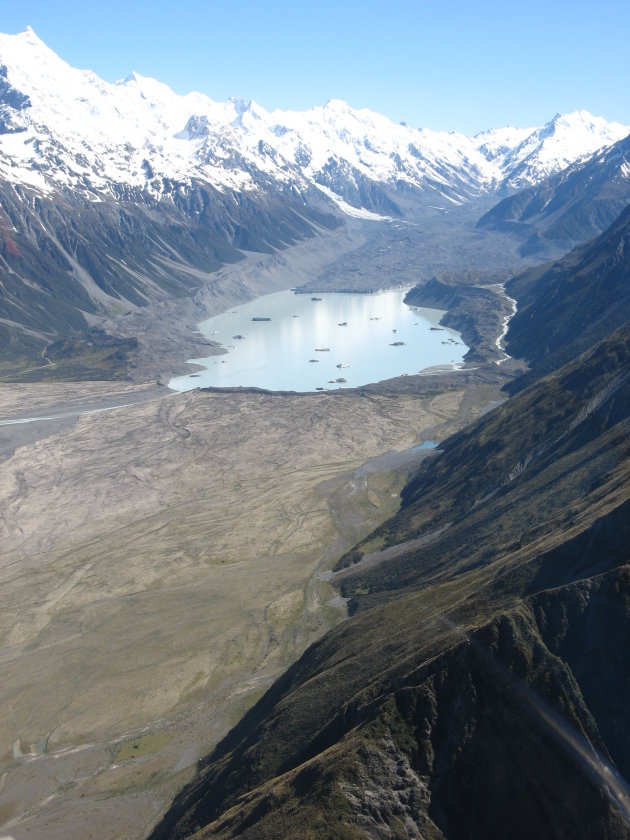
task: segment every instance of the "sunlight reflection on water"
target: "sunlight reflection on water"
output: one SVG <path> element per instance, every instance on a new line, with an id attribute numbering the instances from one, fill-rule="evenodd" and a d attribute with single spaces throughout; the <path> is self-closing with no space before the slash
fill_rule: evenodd
<path id="1" fill-rule="evenodd" d="M 399 288 L 372 294 L 324 293 L 315 296 L 298 294 L 289 290 L 265 296 L 207 320 L 198 326 L 203 335 L 222 344 L 228 353 L 192 361 L 207 368 L 192 375 L 176 377 L 168 383 L 171 388 L 182 391 L 198 387 L 256 387 L 272 390 L 311 391 L 342 387 L 356 387 L 405 374 L 413 374 L 434 365 L 459 365 L 468 349 L 457 332 L 438 325 L 443 311 L 410 307 L 402 301 L 408 289 Z"/>

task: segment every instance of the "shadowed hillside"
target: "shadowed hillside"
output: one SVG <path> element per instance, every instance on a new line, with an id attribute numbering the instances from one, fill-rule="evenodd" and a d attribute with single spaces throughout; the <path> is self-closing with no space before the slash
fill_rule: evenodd
<path id="1" fill-rule="evenodd" d="M 63 354 L 57 352 L 55 362 L 71 355 L 76 368 L 62 371 L 66 378 L 120 378 L 127 371 L 127 358 L 92 361 L 95 352 L 105 356 L 114 339 L 89 328 L 96 316 L 125 314 L 152 303 L 192 295 L 219 266 L 241 260 L 247 251 L 270 253 L 311 236 L 323 227 L 332 229 L 339 224 L 333 215 L 308 207 L 292 194 L 272 190 L 268 196 L 224 195 L 201 183 L 186 188 L 176 183 L 164 183 L 164 196 L 159 200 L 142 190 L 121 190 L 95 201 L 68 191 L 41 197 L 25 187 L 14 188 L 2 182 L 0 186 L 0 271 L 2 282 L 0 301 L 0 375 L 4 366 L 15 375 L 38 362 L 51 345 L 66 343 Z M 121 352 L 128 353 L 135 348 L 123 345 Z"/>
<path id="2" fill-rule="evenodd" d="M 630 204 L 605 233 L 552 264 L 527 271 L 509 282 L 506 289 L 518 300 L 518 310 L 511 322 L 507 338 L 508 352 L 517 357 L 527 359 L 534 369 L 513 384 L 512 391 L 520 390 L 539 376 L 557 368 L 630 319 Z"/>
<path id="3" fill-rule="evenodd" d="M 515 234 L 523 240 L 521 254 L 539 254 L 541 259 L 554 245 L 567 249 L 598 235 L 611 225 L 630 200 L 630 181 L 628 174 L 630 155 L 630 136 L 612 145 L 599 151 L 591 157 L 573 164 L 566 169 L 547 178 L 540 184 L 526 188 L 504 199 L 483 215 L 478 223 L 478 227 Z"/>
<path id="4" fill-rule="evenodd" d="M 195 782 L 180 795 L 153 837 L 211 837 L 630 837 L 624 776 L 630 775 L 630 736 L 626 712 L 630 702 L 630 670 L 626 657 L 630 626 L 630 332 L 627 326 L 563 369 L 547 377 L 450 440 L 408 486 L 402 511 L 343 559 L 335 577 L 357 614 L 307 651 L 205 761 Z"/>

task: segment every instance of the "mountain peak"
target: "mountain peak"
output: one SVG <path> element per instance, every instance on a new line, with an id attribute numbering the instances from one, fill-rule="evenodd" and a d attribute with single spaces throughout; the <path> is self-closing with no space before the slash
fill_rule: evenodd
<path id="1" fill-rule="evenodd" d="M 228 99 L 236 114 L 232 122 L 232 126 L 241 128 L 245 130 L 258 129 L 259 125 L 266 125 L 269 116 L 265 109 L 253 100 L 246 100 L 236 97 Z"/>
<path id="2" fill-rule="evenodd" d="M 18 35 L 0 35 L 1 97 L 13 109 L 4 120 L 5 135 L 25 132 L 19 144 L 0 138 L 0 175 L 15 183 L 24 177 L 48 191 L 55 184 L 77 183 L 89 190 L 109 190 L 112 183 L 146 187 L 145 162 L 154 174 L 184 183 L 201 178 L 218 185 L 252 185 L 260 172 L 266 182 L 305 178 L 340 195 L 352 196 L 353 203 L 371 211 L 387 204 L 380 191 L 409 190 L 459 204 L 506 182 L 511 186 L 533 183 L 628 134 L 629 129 L 583 112 L 556 116 L 541 129 L 497 129 L 469 138 L 461 134 L 409 128 L 367 108 L 356 109 L 338 97 L 305 111 L 267 111 L 254 101 L 235 97 L 221 104 L 198 92 L 180 96 L 162 82 L 136 72 L 111 85 L 90 71 L 73 68 L 56 55 L 29 27 Z M 39 138 L 41 127 L 46 127 L 46 140 Z"/>
<path id="3" fill-rule="evenodd" d="M 148 76 L 144 76 L 133 70 L 124 80 L 115 82 L 115 86 L 124 86 L 137 90 L 142 98 L 158 104 L 164 105 L 180 98 L 167 84 Z"/>
<path id="4" fill-rule="evenodd" d="M 49 49 L 43 40 L 39 37 L 31 26 L 29 24 L 23 31 L 12 37 L 18 38 L 25 42 L 35 46 L 40 46 Z"/>
<path id="5" fill-rule="evenodd" d="M 30 25 L 24 30 L 16 34 L 6 34 L 0 33 L 0 50 L 2 55 L 2 59 L 13 58 L 16 64 L 18 59 L 22 59 L 21 63 L 25 64 L 34 60 L 34 51 L 38 58 L 45 55 L 49 60 L 52 58 L 57 61 L 68 66 L 36 33 Z"/>
<path id="6" fill-rule="evenodd" d="M 57 95 L 61 93 L 60 84 L 65 88 L 67 76 L 83 72 L 72 68 L 41 40 L 30 26 L 22 32 L 14 35 L 0 34 L 0 64 L 6 66 L 10 83 L 29 96 L 37 89 L 57 89 Z"/>
<path id="7" fill-rule="evenodd" d="M 353 110 L 349 104 L 344 100 L 337 98 L 329 98 L 326 102 L 324 107 L 328 109 L 337 111 L 346 112 Z"/>
<path id="8" fill-rule="evenodd" d="M 548 176 L 565 168 L 578 160 L 593 154 L 600 149 L 611 145 L 623 138 L 628 131 L 628 127 L 610 122 L 583 109 L 563 114 L 558 113 L 543 126 L 525 137 L 518 147 L 509 153 L 506 160 L 509 167 L 508 184 L 514 189 L 535 184 Z"/>
<path id="9" fill-rule="evenodd" d="M 608 133 L 612 132 L 616 135 L 623 126 L 615 122 L 610 122 L 601 116 L 594 115 L 586 109 L 577 109 L 573 111 L 564 113 L 557 113 L 543 128 L 551 127 L 555 130 L 566 130 L 570 131 L 578 129 L 590 131 L 596 133 L 601 132 Z M 615 140 L 620 139 L 619 137 L 615 136 Z"/>

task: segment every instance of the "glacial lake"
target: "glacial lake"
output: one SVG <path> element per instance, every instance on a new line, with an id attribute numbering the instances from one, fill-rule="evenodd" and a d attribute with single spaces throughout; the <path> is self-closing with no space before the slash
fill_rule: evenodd
<path id="1" fill-rule="evenodd" d="M 402 301 L 409 288 L 398 288 L 371 294 L 339 293 L 297 294 L 290 290 L 264 296 L 202 322 L 198 329 L 206 338 L 220 343 L 228 351 L 221 355 L 189 360 L 206 369 L 170 379 L 169 387 L 180 392 L 200 387 L 226 387 L 251 386 L 274 391 L 308 391 L 355 387 L 384 380 L 405 374 L 412 375 L 432 366 L 457 367 L 468 349 L 457 332 L 438 325 L 444 311 L 409 306 Z"/>

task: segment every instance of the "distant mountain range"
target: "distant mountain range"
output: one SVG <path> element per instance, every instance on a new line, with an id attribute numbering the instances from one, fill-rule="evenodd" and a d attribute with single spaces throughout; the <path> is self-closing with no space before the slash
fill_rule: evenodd
<path id="1" fill-rule="evenodd" d="M 521 254 L 535 254 L 544 251 L 547 245 L 554 243 L 566 249 L 578 242 L 586 240 L 599 234 L 611 224 L 630 201 L 630 137 L 626 137 L 609 147 L 604 148 L 585 160 L 580 160 L 558 173 L 551 175 L 539 184 L 525 188 L 501 201 L 479 220 L 478 227 L 516 234 L 522 241 Z"/>
<path id="2" fill-rule="evenodd" d="M 483 205 L 524 185 L 532 186 L 627 136 L 630 128 L 581 112 L 553 118 L 545 127 L 530 129 L 497 128 L 472 137 L 393 124 L 383 116 L 336 100 L 304 112 L 267 112 L 255 103 L 234 99 L 220 104 L 199 93 L 178 96 L 162 83 L 134 74 L 112 85 L 91 72 L 71 68 L 29 29 L 18 35 L 0 35 L 0 327 L 0 358 L 13 370 L 31 366 L 51 344 L 68 339 L 109 344 L 113 340 L 91 329 L 96 317 L 120 315 L 146 305 L 194 293 L 209 273 L 250 251 L 269 253 L 343 224 L 350 218 L 415 220 Z M 627 180 L 627 168 L 619 168 L 619 177 Z"/>
<path id="3" fill-rule="evenodd" d="M 305 651 L 199 766 L 197 774 L 155 828 L 152 838 L 426 838 L 432 840 L 563 838 L 630 839 L 630 722 L 630 295 L 630 129 L 580 112 L 556 117 L 540 129 L 494 129 L 471 138 L 393 124 L 384 117 L 335 101 L 302 113 L 267 112 L 251 102 L 216 103 L 199 93 L 180 97 L 159 82 L 134 75 L 114 85 L 67 65 L 30 31 L 0 38 L 0 379 L 83 341 L 109 374 L 133 348 L 133 328 L 124 340 L 94 329 L 94 323 L 194 293 L 211 271 L 250 252 L 270 253 L 335 229 L 394 219 L 370 230 L 393 229 L 385 249 L 375 233 L 366 246 L 372 272 L 380 272 L 381 251 L 431 247 L 430 221 L 451 219 L 449 238 L 464 228 L 481 250 L 508 241 L 516 270 L 486 279 L 470 266 L 426 282 L 410 299 L 454 308 L 450 316 L 469 337 L 480 380 L 500 354 L 495 337 L 514 307 L 500 289 L 517 299 L 504 346 L 531 368 L 508 386 L 513 395 L 429 453 L 402 493 L 402 509 L 340 559 L 330 578 L 348 604 L 350 617 Z M 519 258 L 550 252 L 556 255 L 582 242 L 561 258 L 523 272 Z"/>
<path id="4" fill-rule="evenodd" d="M 325 195 L 369 211 L 402 212 L 391 193 L 418 193 L 422 199 L 453 206 L 482 192 L 531 185 L 629 134 L 630 128 L 583 112 L 556 116 L 544 127 L 531 129 L 496 128 L 473 137 L 396 125 L 377 113 L 353 109 L 338 99 L 304 112 L 267 112 L 255 103 L 234 99 L 220 104 L 197 92 L 180 97 L 160 82 L 134 74 L 112 85 L 90 72 L 70 68 L 29 29 L 18 36 L 0 36 L 0 129 L 3 135 L 0 174 L 11 183 L 34 187 L 44 194 L 63 187 L 96 200 L 106 195 L 141 189 L 158 198 L 168 191 L 168 184 L 204 183 L 217 190 L 257 191 L 275 183 L 305 193 L 310 185 L 323 189 Z"/>

